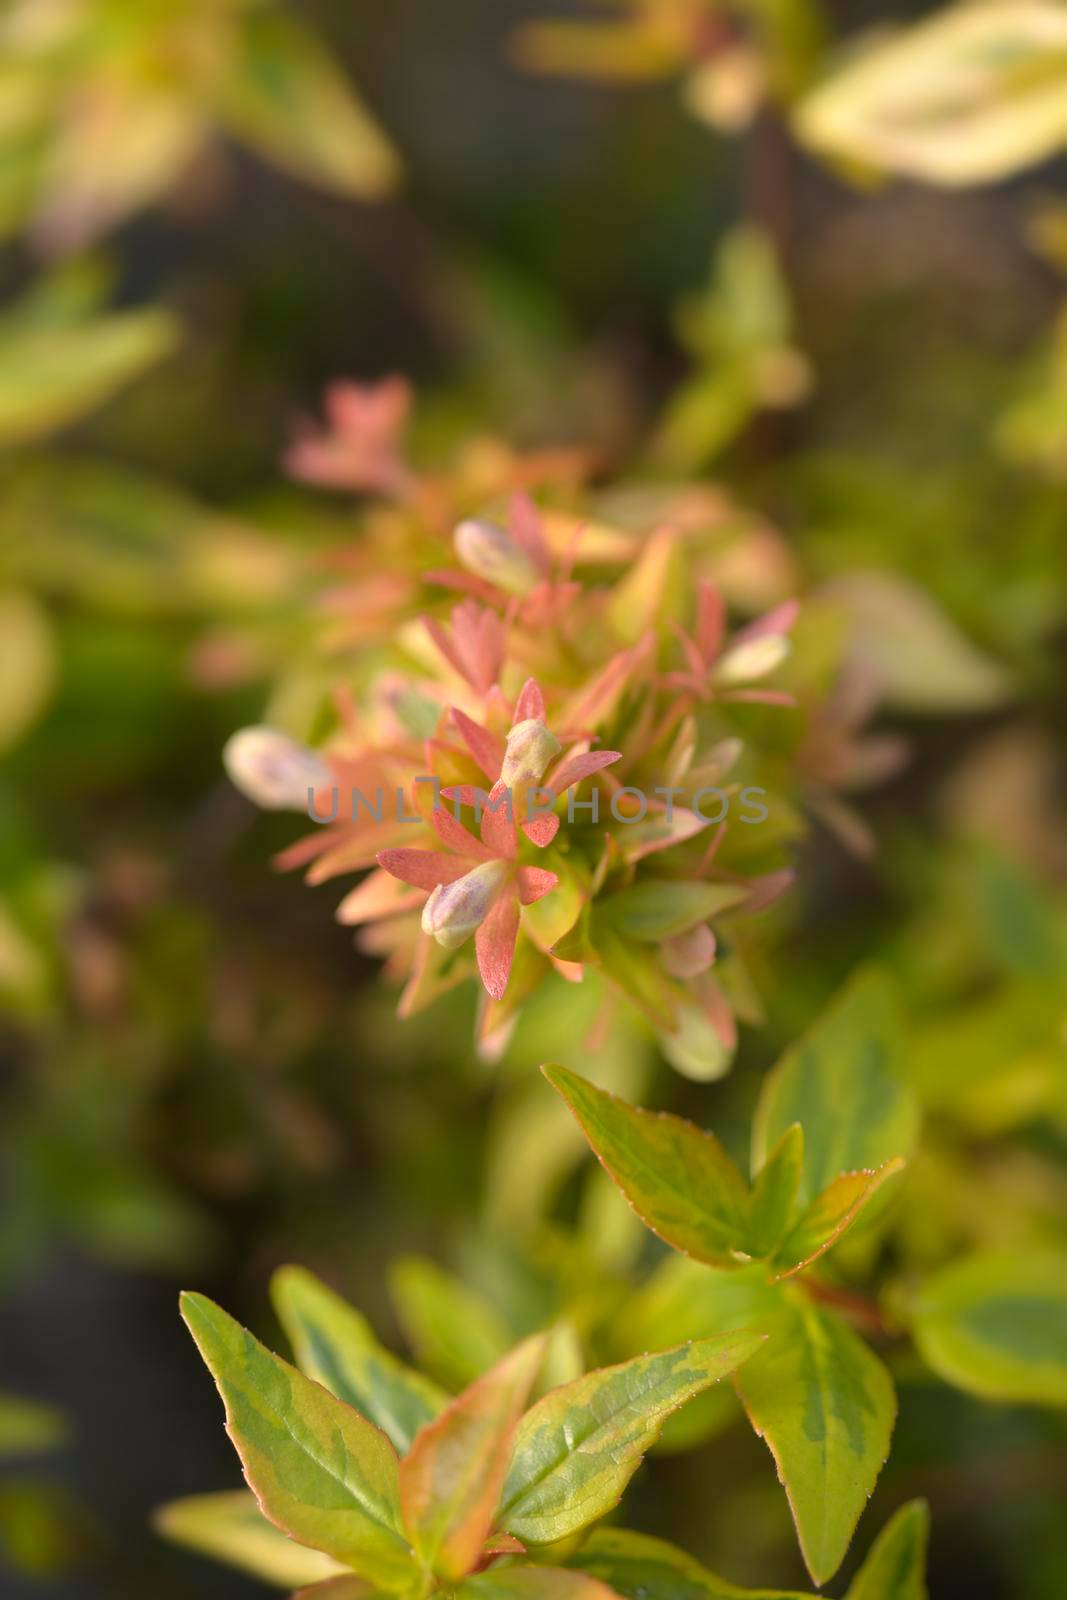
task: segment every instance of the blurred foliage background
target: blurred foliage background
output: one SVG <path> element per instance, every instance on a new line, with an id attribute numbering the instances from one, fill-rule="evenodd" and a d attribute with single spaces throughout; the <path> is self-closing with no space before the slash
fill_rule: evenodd
<path id="1" fill-rule="evenodd" d="M 16 0 L 0 14 L 0 1253 L 0 1561 L 5 1595 L 245 1596 L 259 1587 L 162 1545 L 147 1521 L 159 1500 L 235 1482 L 216 1403 L 173 1310 L 178 1283 L 193 1281 L 268 1335 L 265 1280 L 280 1260 L 308 1261 L 395 1334 L 388 1263 L 418 1252 L 455 1271 L 505 1325 L 520 1327 L 583 1279 L 582 1228 L 613 1267 L 596 1187 L 568 1178 L 578 1156 L 528 1086 L 530 1065 L 573 1048 L 577 1019 L 542 1006 L 499 1068 L 474 1060 L 466 993 L 405 1025 L 333 916 L 333 899 L 264 870 L 293 827 L 255 814 L 221 776 L 220 747 L 273 693 L 300 698 L 308 684 L 275 677 L 305 647 L 316 558 L 352 535 L 350 503 L 294 488 L 278 466 L 284 443 L 330 377 L 406 372 L 420 389 L 416 447 L 433 462 L 473 435 L 592 448 L 606 475 L 718 482 L 774 525 L 809 584 L 874 567 L 918 584 L 951 636 L 941 684 L 902 691 L 889 725 L 911 741 L 912 763 L 864 807 L 880 849 L 860 860 L 821 830 L 805 848 L 799 889 L 780 918 L 776 983 L 734 1074 L 709 1092 L 671 1077 L 641 1034 L 619 1030 L 617 1081 L 742 1140 L 762 1072 L 861 956 L 879 956 L 899 978 L 916 1023 L 916 1075 L 935 1133 L 922 1171 L 916 1259 L 947 1237 L 992 1243 L 1006 1213 L 1062 1245 L 1067 1117 L 1064 771 L 1067 556 L 1067 172 L 1041 106 L 1008 171 L 959 172 L 958 150 L 888 155 L 835 105 L 802 98 L 846 35 L 923 16 L 919 4 L 670 6 L 549 6 L 546 0 L 321 0 L 299 5 Z M 980 1600 L 1059 1600 L 1067 1580 L 1067 1433 L 1056 1415 L 982 1404 L 902 1372 L 905 1400 L 882 1505 L 925 1493 L 933 1507 L 932 1594 Z M 640 1479 L 635 1517 L 741 1581 L 800 1582 L 785 1506 L 759 1444 L 736 1426 L 687 1457 L 662 1457 Z M 605 51 L 544 28 L 547 14 L 617 28 Z M 537 1207 L 545 1192 L 560 1201 L 577 1234 L 547 1230 Z M 974 694 L 975 672 L 1009 685 L 1007 696 Z"/>

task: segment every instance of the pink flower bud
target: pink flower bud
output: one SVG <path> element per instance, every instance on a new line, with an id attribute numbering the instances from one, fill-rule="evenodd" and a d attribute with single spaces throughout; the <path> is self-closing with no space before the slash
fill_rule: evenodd
<path id="1" fill-rule="evenodd" d="M 530 592 L 540 580 L 541 575 L 530 557 L 505 530 L 490 522 L 479 519 L 468 519 L 459 524 L 454 533 L 454 542 L 457 555 L 467 569 L 479 577 L 510 594 L 521 596 Z"/>
<path id="2" fill-rule="evenodd" d="M 447 949 L 458 948 L 479 927 L 491 908 L 510 870 L 509 863 L 501 860 L 493 860 L 481 864 L 451 883 L 436 885 L 424 906 L 421 921 L 422 930 Z"/>
<path id="3" fill-rule="evenodd" d="M 501 770 L 501 780 L 508 788 L 521 794 L 526 790 L 539 784 L 549 764 L 562 751 L 560 743 L 541 721 L 531 718 L 516 723 L 507 735 L 506 748 Z"/>
<path id="4" fill-rule="evenodd" d="M 269 810 L 308 810 L 308 793 L 331 783 L 331 773 L 325 762 L 314 752 L 278 730 L 263 726 L 252 726 L 240 730 L 231 736 L 224 748 L 223 761 L 228 775 L 237 789 L 261 808 Z"/>

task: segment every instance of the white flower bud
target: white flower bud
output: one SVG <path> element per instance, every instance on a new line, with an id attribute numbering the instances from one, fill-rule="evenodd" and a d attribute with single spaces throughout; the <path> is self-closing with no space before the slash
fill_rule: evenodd
<path id="1" fill-rule="evenodd" d="M 316 753 L 278 730 L 262 726 L 252 726 L 237 731 L 227 742 L 223 751 L 223 762 L 228 775 L 237 789 L 261 808 L 269 810 L 308 810 L 308 791 L 330 784 L 331 774 L 328 766 Z"/>
<path id="2" fill-rule="evenodd" d="M 432 891 L 422 910 L 421 928 L 447 950 L 457 948 L 476 931 L 488 913 L 509 871 L 509 864 L 502 860 L 493 860 L 479 865 L 452 883 L 438 885 Z"/>
<path id="3" fill-rule="evenodd" d="M 455 528 L 454 542 L 457 555 L 467 569 L 479 577 L 510 594 L 521 596 L 530 592 L 540 580 L 541 574 L 528 554 L 498 525 L 479 519 L 467 519 Z"/>
<path id="4" fill-rule="evenodd" d="M 501 770 L 501 780 L 507 787 L 521 796 L 523 792 L 539 784 L 550 763 L 561 751 L 561 744 L 540 720 L 530 718 L 515 724 L 507 735 L 505 754 Z"/>

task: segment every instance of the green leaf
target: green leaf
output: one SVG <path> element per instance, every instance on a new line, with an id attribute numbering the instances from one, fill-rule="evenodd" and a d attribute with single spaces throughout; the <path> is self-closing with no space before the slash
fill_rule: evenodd
<path id="1" fill-rule="evenodd" d="M 412 1560 L 401 1530 L 397 1456 L 386 1436 L 360 1415 L 266 1349 L 227 1314 L 202 1295 L 186 1293 L 181 1298 L 182 1314 L 225 1400 L 227 1429 L 241 1459 L 245 1475 L 265 1514 L 298 1541 L 322 1550 L 374 1582 L 398 1588 L 412 1580 Z"/>
<path id="2" fill-rule="evenodd" d="M 667 1542 L 652 1536 L 614 1528 L 602 1528 L 594 1531 L 570 1564 L 599 1579 L 624 1600 L 812 1600 L 812 1596 L 793 1591 L 743 1589 L 717 1576 L 691 1557 Z"/>
<path id="3" fill-rule="evenodd" d="M 304 1588 L 292 1597 L 292 1600 L 370 1600 L 376 1593 L 373 1587 L 363 1579 L 352 1573 L 346 1573 L 325 1580 Z"/>
<path id="4" fill-rule="evenodd" d="M 927 1600 L 925 1573 L 926 1550 L 929 1527 L 929 1513 L 925 1501 L 914 1500 L 899 1509 L 879 1535 L 847 1591 L 846 1600 Z"/>
<path id="5" fill-rule="evenodd" d="M 611 1592 L 601 1583 L 585 1573 L 551 1566 L 531 1566 L 496 1567 L 467 1580 L 453 1591 L 456 1600 L 612 1600 Z"/>
<path id="6" fill-rule="evenodd" d="M 757 1258 L 770 1255 L 783 1238 L 793 1217 L 803 1169 L 804 1138 L 801 1124 L 793 1123 L 783 1134 L 755 1178 L 751 1195 L 748 1225 L 748 1252 Z"/>
<path id="7" fill-rule="evenodd" d="M 979 650 L 925 591 L 896 573 L 873 571 L 850 571 L 826 584 L 822 593 L 843 610 L 851 629 L 849 656 L 879 684 L 882 703 L 897 711 L 921 714 L 973 713 L 1001 706 L 1012 694 L 1012 680 L 999 662 Z"/>
<path id="8" fill-rule="evenodd" d="M 589 1374 L 549 1393 L 528 1412 L 520 1424 L 496 1522 L 526 1544 L 549 1544 L 577 1532 L 610 1510 L 616 1503 L 667 1416 L 686 1401 L 740 1366 L 761 1344 L 761 1335 L 739 1332 L 685 1344 L 676 1349 L 642 1357 Z"/>
<path id="9" fill-rule="evenodd" d="M 802 1270 L 831 1248 L 853 1223 L 862 1209 L 887 1179 L 903 1170 L 904 1161 L 895 1159 L 874 1170 L 841 1174 L 818 1196 L 803 1213 L 775 1252 L 775 1262 L 781 1268 L 777 1277 L 783 1278 Z"/>
<path id="10" fill-rule="evenodd" d="M 710 1265 L 736 1266 L 736 1252 L 744 1247 L 749 1199 L 744 1178 L 714 1136 L 675 1116 L 632 1107 L 559 1065 L 543 1066 L 544 1075 L 570 1106 L 594 1151 L 642 1220 L 668 1244 Z"/>
<path id="11" fill-rule="evenodd" d="M 894 1158 L 910 1156 L 918 1132 L 918 1110 L 914 1092 L 902 1081 L 903 1030 L 893 992 L 882 975 L 868 969 L 847 984 L 807 1034 L 786 1052 L 765 1080 L 756 1111 L 753 1132 L 753 1168 L 758 1169 L 787 1128 L 798 1121 L 805 1131 L 804 1172 L 799 1200 L 806 1205 L 843 1172 L 877 1168 Z"/>
<path id="12" fill-rule="evenodd" d="M 658 943 L 683 932 L 738 904 L 748 892 L 734 885 L 666 880 L 643 880 L 597 902 L 597 921 L 602 920 L 628 938 L 645 943 Z"/>
<path id="13" fill-rule="evenodd" d="M 391 190 L 399 178 L 399 163 L 395 151 L 318 38 L 293 17 L 255 9 L 243 17 L 239 56 L 225 87 L 220 112 L 236 133 L 274 163 L 305 180 L 355 197 L 376 198 Z"/>
<path id="14" fill-rule="evenodd" d="M 152 1517 L 155 1530 L 171 1541 L 235 1567 L 278 1587 L 294 1588 L 319 1582 L 345 1570 L 327 1555 L 294 1542 L 264 1516 L 253 1494 L 244 1490 L 189 1496 L 161 1506 Z"/>
<path id="15" fill-rule="evenodd" d="M 439 1417 L 422 1428 L 400 1466 L 400 1496 L 406 1530 L 420 1559 L 440 1577 L 449 1581 L 461 1578 L 474 1567 L 491 1528 L 519 1418 L 545 1355 L 546 1339 L 536 1335 L 521 1344 L 449 1404 Z"/>
<path id="16" fill-rule="evenodd" d="M 839 70 L 802 102 L 797 120 L 800 137 L 817 151 L 843 161 L 950 187 L 997 181 L 1051 155 L 1067 143 L 1067 13 L 1052 0 L 987 0 L 942 8 L 927 20 L 847 57 Z"/>
<path id="17" fill-rule="evenodd" d="M 513 1335 L 491 1306 L 463 1283 L 424 1258 L 409 1256 L 397 1259 L 389 1270 L 389 1286 L 401 1326 L 421 1365 L 451 1388 L 462 1388 L 501 1358 L 513 1344 Z"/>
<path id="18" fill-rule="evenodd" d="M 365 1318 L 306 1269 L 288 1265 L 275 1272 L 271 1286 L 273 1302 L 300 1369 L 364 1415 L 387 1434 L 400 1454 L 407 1452 L 417 1431 L 439 1414 L 449 1396 L 433 1382 L 416 1372 L 379 1344 Z"/>
<path id="19" fill-rule="evenodd" d="M 922 1356 L 941 1377 L 963 1389 L 990 1400 L 1067 1405 L 1067 1256 L 1042 1253 L 1014 1254 L 991 1252 L 979 1254 L 944 1269 L 923 1286 L 912 1312 L 912 1329 Z"/>
<path id="20" fill-rule="evenodd" d="M 4 327 L 0 341 L 0 445 L 21 444 L 58 430 L 92 410 L 171 351 L 177 342 L 178 324 L 167 312 L 153 309 L 101 316 L 75 325 L 33 325 Z"/>
<path id="21" fill-rule="evenodd" d="M 838 1318 L 827 1316 L 806 1300 L 783 1291 L 780 1313 L 768 1343 L 737 1373 L 736 1386 L 753 1427 L 770 1448 L 789 1501 L 805 1563 L 815 1583 L 821 1585 L 834 1575 L 845 1554 L 853 1531 L 887 1457 L 897 1404 L 888 1372 L 865 1344 Z"/>

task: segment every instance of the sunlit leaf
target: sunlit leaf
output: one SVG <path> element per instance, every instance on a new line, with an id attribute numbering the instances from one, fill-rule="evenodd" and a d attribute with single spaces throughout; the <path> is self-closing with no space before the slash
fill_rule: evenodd
<path id="1" fill-rule="evenodd" d="M 599 1159 L 647 1225 L 675 1248 L 711 1265 L 734 1266 L 738 1250 L 744 1250 L 749 1195 L 743 1177 L 714 1136 L 675 1116 L 632 1107 L 562 1067 L 552 1065 L 543 1069 L 547 1078 L 569 1104 Z"/>
<path id="2" fill-rule="evenodd" d="M 1050 156 L 1067 143 L 1067 11 L 1053 0 L 985 0 L 947 7 L 894 37 L 857 50 L 801 103 L 796 121 L 801 138 L 816 150 L 849 166 L 873 168 L 951 187 L 996 181 Z"/>
<path id="3" fill-rule="evenodd" d="M 396 1587 L 410 1581 L 413 1568 L 401 1527 L 397 1455 L 383 1432 L 269 1351 L 215 1304 L 199 1294 L 182 1295 L 182 1314 L 218 1386 L 226 1407 L 227 1429 L 239 1453 L 248 1483 L 266 1514 L 300 1542 L 322 1550 L 373 1581 Z"/>
<path id="4" fill-rule="evenodd" d="M 497 1524 L 528 1544 L 550 1544 L 588 1525 L 614 1507 L 666 1417 L 683 1403 L 740 1366 L 761 1344 L 761 1335 L 741 1332 L 686 1344 L 674 1350 L 645 1356 L 589 1374 L 548 1394 L 527 1413 L 519 1427 L 497 1517 Z"/>
<path id="5" fill-rule="evenodd" d="M 1056 1254 L 989 1252 L 952 1264 L 924 1284 L 912 1310 L 912 1329 L 923 1358 L 947 1381 L 989 1400 L 1067 1405 L 1067 1257 Z"/>
<path id="6" fill-rule="evenodd" d="M 265 1517 L 251 1492 L 239 1490 L 185 1497 L 158 1508 L 152 1520 L 157 1531 L 171 1541 L 228 1564 L 279 1587 L 290 1588 L 313 1584 L 343 1570 L 339 1564 L 323 1553 L 296 1543 Z"/>
<path id="7" fill-rule="evenodd" d="M 272 1298 L 300 1369 L 384 1430 L 400 1454 L 406 1452 L 419 1428 L 434 1418 L 447 1402 L 448 1395 L 430 1380 L 404 1364 L 378 1342 L 365 1318 L 304 1268 L 289 1265 L 278 1270 L 272 1281 Z"/>
<path id="8" fill-rule="evenodd" d="M 444 1580 L 461 1578 L 473 1568 L 488 1535 L 507 1467 L 517 1423 L 545 1354 L 545 1338 L 537 1336 L 525 1341 L 451 1402 L 442 1413 L 419 1432 L 400 1466 L 400 1494 L 405 1526 L 420 1559 Z"/>

